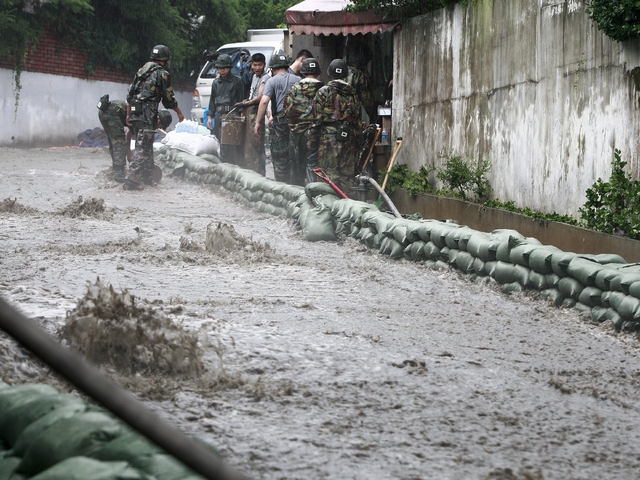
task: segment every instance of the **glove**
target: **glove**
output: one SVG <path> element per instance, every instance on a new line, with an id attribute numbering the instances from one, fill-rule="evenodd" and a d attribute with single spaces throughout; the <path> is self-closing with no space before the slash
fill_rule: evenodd
<path id="1" fill-rule="evenodd" d="M 246 104 L 246 102 L 244 101 L 240 102 L 239 102 L 235 104 L 234 103 L 234 108 L 245 108 Z"/>

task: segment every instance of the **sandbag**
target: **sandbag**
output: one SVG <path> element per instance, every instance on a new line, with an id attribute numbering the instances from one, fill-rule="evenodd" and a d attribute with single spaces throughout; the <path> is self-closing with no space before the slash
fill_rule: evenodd
<path id="1" fill-rule="evenodd" d="M 434 261 L 438 259 L 440 254 L 440 248 L 436 246 L 431 242 L 427 242 L 424 246 L 423 248 L 423 252 L 425 256 L 425 258 L 429 259 L 434 260 Z"/>
<path id="2" fill-rule="evenodd" d="M 535 248 L 529 252 L 528 265 L 533 271 L 543 274 L 548 274 L 553 273 L 551 258 L 552 258 L 552 254 L 561 252 L 561 250 L 552 246 L 543 246 Z"/>
<path id="3" fill-rule="evenodd" d="M 566 298 L 568 297 L 573 299 L 578 300 L 580 294 L 585 287 L 581 282 L 571 277 L 562 277 L 558 283 L 558 288 L 562 295 Z"/>
<path id="4" fill-rule="evenodd" d="M 577 303 L 577 302 L 575 299 L 571 298 L 565 298 L 562 303 L 561 306 L 561 307 L 566 308 L 574 308 Z"/>
<path id="5" fill-rule="evenodd" d="M 32 477 L 33 480 L 135 480 L 154 480 L 149 475 L 131 466 L 125 462 L 103 462 L 82 456 L 76 456 L 64 460 L 42 472 Z"/>
<path id="6" fill-rule="evenodd" d="M 461 226 L 454 223 L 438 222 L 431 226 L 430 241 L 434 243 L 437 247 L 442 248 L 446 247 L 446 237 L 452 230 L 460 228 Z"/>
<path id="7" fill-rule="evenodd" d="M 549 273 L 544 276 L 549 287 L 550 288 L 557 288 L 559 282 L 561 278 L 561 277 L 554 273 Z"/>
<path id="8" fill-rule="evenodd" d="M 626 297 L 624 293 L 616 291 L 607 291 L 602 294 L 601 298 L 602 306 L 609 307 L 617 311 L 621 304 Z"/>
<path id="9" fill-rule="evenodd" d="M 618 254 L 598 254 L 593 256 L 593 259 L 597 262 L 603 265 L 612 264 L 627 264 L 626 260 Z"/>
<path id="10" fill-rule="evenodd" d="M 5 457 L 0 459 L 0 480 L 8 480 L 11 478 L 21 461 L 20 457 Z"/>
<path id="11" fill-rule="evenodd" d="M 466 250 L 475 257 L 479 258 L 485 262 L 496 260 L 496 252 L 498 247 L 501 243 L 501 241 L 493 238 L 488 234 L 481 232 L 476 232 L 470 236 L 467 242 Z"/>
<path id="12" fill-rule="evenodd" d="M 509 283 L 502 285 L 502 290 L 506 293 L 518 293 L 523 291 L 524 287 L 520 284 L 517 282 L 512 282 L 514 283 Z"/>
<path id="13" fill-rule="evenodd" d="M 495 278 L 495 270 L 498 263 L 496 260 L 492 261 L 485 262 L 484 269 L 487 275 L 493 278 Z"/>
<path id="14" fill-rule="evenodd" d="M 319 195 L 333 195 L 337 197 L 337 194 L 333 188 L 328 184 L 324 182 L 312 182 L 305 185 L 305 192 L 307 196 L 311 199 Z"/>
<path id="15" fill-rule="evenodd" d="M 72 404 L 63 405 L 57 408 L 33 422 L 22 431 L 18 437 L 11 451 L 15 456 L 23 456 L 36 438 L 53 424 L 62 419 L 74 416 L 84 412 L 91 408 L 89 405 L 70 403 Z"/>
<path id="16" fill-rule="evenodd" d="M 13 446 L 22 431 L 35 421 L 62 406 L 76 404 L 80 408 L 84 408 L 86 404 L 82 399 L 71 395 L 57 393 L 53 395 L 40 396 L 20 404 L 6 411 L 4 415 L 0 415 L 0 438 L 5 441 L 8 445 Z"/>
<path id="17" fill-rule="evenodd" d="M 509 261 L 513 264 L 521 265 L 529 268 L 530 266 L 529 261 L 531 253 L 536 250 L 541 248 L 537 245 L 525 243 L 518 245 L 514 246 L 509 252 Z"/>
<path id="18" fill-rule="evenodd" d="M 514 265 L 509 263 L 498 261 L 493 276 L 499 283 L 503 284 L 516 282 L 526 288 L 529 284 L 529 277 L 531 270 L 527 267 L 520 265 Z"/>
<path id="19" fill-rule="evenodd" d="M 202 153 L 198 155 L 198 156 L 204 160 L 205 160 L 211 163 L 217 164 L 221 163 L 221 161 L 217 155 L 210 153 Z"/>
<path id="20" fill-rule="evenodd" d="M 299 221 L 305 238 L 309 241 L 336 241 L 335 226 L 333 216 L 332 218 L 330 208 L 322 202 L 323 195 L 317 195 L 314 199 L 314 208 L 309 208 L 304 218 L 302 211 Z"/>
<path id="21" fill-rule="evenodd" d="M 599 323 L 601 323 L 607 320 L 607 308 L 601 307 L 596 306 L 591 309 L 591 316 L 593 320 Z"/>
<path id="22" fill-rule="evenodd" d="M 204 478 L 198 476 L 194 471 L 190 469 L 170 455 L 164 454 L 153 454 L 155 455 L 137 457 L 132 460 L 131 464 L 135 467 L 152 476 L 157 480 L 182 480 L 188 478 Z"/>
<path id="23" fill-rule="evenodd" d="M 541 291 L 547 289 L 549 286 L 547 282 L 546 276 L 531 269 L 529 276 L 529 287 L 536 290 Z"/>
<path id="24" fill-rule="evenodd" d="M 629 290 L 632 284 L 636 282 L 640 281 L 640 273 L 630 272 L 624 272 L 619 275 L 613 278 L 610 283 L 610 289 L 612 290 L 621 291 L 626 294 L 629 294 Z"/>
<path id="25" fill-rule="evenodd" d="M 558 289 L 553 288 L 551 289 L 542 290 L 541 294 L 543 298 L 546 298 L 551 301 L 557 306 L 561 306 L 564 301 L 565 297 L 562 295 Z"/>
<path id="26" fill-rule="evenodd" d="M 640 281 L 636 281 L 631 284 L 628 289 L 628 294 L 633 296 L 637 298 L 640 298 Z"/>
<path id="27" fill-rule="evenodd" d="M 577 256 L 577 254 L 570 252 L 564 252 L 560 251 L 552 254 L 551 259 L 551 263 L 553 272 L 559 276 L 564 278 L 567 274 L 567 270 L 571 260 Z"/>
<path id="28" fill-rule="evenodd" d="M 457 228 L 451 231 L 445 238 L 446 245 L 453 248 L 466 251 L 467 245 L 470 238 L 477 231 L 466 226 L 462 226 L 459 228 Z"/>
<path id="29" fill-rule="evenodd" d="M 87 412 L 78 414 L 72 417 L 60 419 L 35 438 L 23 456 L 18 471 L 27 475 L 35 475 L 56 464 L 68 458 L 83 455 L 88 455 L 100 448 L 105 444 L 123 434 L 125 430 L 124 425 L 112 416 L 102 412 Z"/>
<path id="30" fill-rule="evenodd" d="M 455 259 L 455 263 L 458 269 L 465 273 L 470 273 L 474 271 L 474 263 L 475 257 L 468 252 L 460 250 Z"/>
<path id="31" fill-rule="evenodd" d="M 577 256 L 570 261 L 567 270 L 567 275 L 581 282 L 585 286 L 595 286 L 596 274 L 605 267 L 593 260 Z"/>
<path id="32" fill-rule="evenodd" d="M 631 320 L 635 321 L 640 320 L 640 299 L 626 294 L 624 298 L 616 308 L 616 310 L 623 320 Z"/>
<path id="33" fill-rule="evenodd" d="M 601 297 L 603 292 L 598 287 L 590 286 L 583 289 L 579 295 L 578 300 L 581 303 L 590 307 L 602 306 L 602 301 Z"/>
<path id="34" fill-rule="evenodd" d="M 129 431 L 124 433 L 120 436 L 106 443 L 100 448 L 90 454 L 90 457 L 102 461 L 126 461 L 132 464 L 135 459 L 140 457 L 152 455 L 163 452 L 159 447 L 141 435 L 133 431 Z"/>
<path id="35" fill-rule="evenodd" d="M 199 155 L 207 153 L 215 155 L 219 157 L 220 153 L 220 145 L 218 139 L 212 135 L 202 135 L 183 132 L 171 132 L 162 140 L 164 144 L 173 148 L 195 155 Z"/>
<path id="36" fill-rule="evenodd" d="M 460 252 L 460 250 L 447 247 L 445 247 L 447 250 L 447 255 L 446 259 L 443 255 L 443 250 L 441 250 L 441 258 L 443 261 L 447 261 L 450 265 L 455 266 L 456 266 L 456 261 L 457 257 Z"/>
<path id="37" fill-rule="evenodd" d="M 610 290 L 610 284 L 612 280 L 620 274 L 618 270 L 609 266 L 598 271 L 595 278 L 595 286 L 600 289 L 604 291 Z"/>
<path id="38" fill-rule="evenodd" d="M 433 226 L 435 222 L 431 221 L 420 222 L 420 225 L 416 226 L 414 233 L 418 235 L 420 239 L 426 242 L 430 242 L 430 233 Z"/>
<path id="39" fill-rule="evenodd" d="M 385 237 L 382 242 L 378 253 L 389 255 L 393 259 L 398 259 L 402 257 L 404 253 L 404 246 L 391 237 Z"/>
<path id="40" fill-rule="evenodd" d="M 405 249 L 405 255 L 413 261 L 418 261 L 426 259 L 423 249 L 426 244 L 427 243 L 421 240 L 417 240 L 409 244 Z"/>
<path id="41" fill-rule="evenodd" d="M 486 267 L 486 263 L 482 260 L 480 258 L 474 257 L 474 260 L 472 266 L 474 273 L 475 273 L 480 276 L 487 276 L 489 275 L 485 267 Z"/>
<path id="42" fill-rule="evenodd" d="M 2 389 L 0 391 L 0 418 L 14 408 L 31 400 L 44 396 L 58 394 L 57 390 L 51 386 L 39 384 L 21 384 Z"/>

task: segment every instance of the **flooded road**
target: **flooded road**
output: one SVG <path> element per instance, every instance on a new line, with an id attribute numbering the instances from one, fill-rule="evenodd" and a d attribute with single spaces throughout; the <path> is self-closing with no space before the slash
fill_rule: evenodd
<path id="1" fill-rule="evenodd" d="M 574 310 L 557 309 L 533 294 L 503 294 L 492 279 L 472 282 L 451 271 L 434 271 L 419 263 L 390 260 L 349 239 L 339 243 L 307 243 L 291 220 L 249 210 L 219 190 L 166 177 L 158 187 L 128 192 L 107 178 L 111 158 L 100 149 L 19 149 L 0 149 L 0 202 L 0 235 L 0 294 L 54 334 L 65 324 L 65 316 L 97 279 L 155 304 L 187 330 L 198 332 L 206 371 L 200 378 L 110 374 L 175 425 L 216 445 L 230 464 L 259 479 L 624 479 L 638 477 L 640 433 L 640 357 L 636 336 L 616 333 L 610 324 L 595 325 Z M 50 377 L 4 336 L 0 338 L 0 379 L 8 382 L 47 381 Z M 210 253 L 204 247 L 208 225 L 230 224 L 241 237 L 262 248 Z M 90 201 L 98 208 L 84 213 L 80 206 Z"/>

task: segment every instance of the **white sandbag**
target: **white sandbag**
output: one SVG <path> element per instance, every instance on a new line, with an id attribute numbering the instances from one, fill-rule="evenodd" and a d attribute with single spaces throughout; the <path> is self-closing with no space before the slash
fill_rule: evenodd
<path id="1" fill-rule="evenodd" d="M 183 132 L 170 132 L 171 135 L 167 134 L 164 140 L 167 145 L 185 152 L 195 155 L 199 155 L 205 153 L 213 154 L 219 157 L 220 144 L 217 138 L 212 135 L 202 135 Z"/>

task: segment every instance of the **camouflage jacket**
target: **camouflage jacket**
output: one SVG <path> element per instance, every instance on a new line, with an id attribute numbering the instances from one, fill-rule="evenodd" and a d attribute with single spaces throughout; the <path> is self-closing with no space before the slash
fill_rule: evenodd
<path id="1" fill-rule="evenodd" d="M 127 103 L 132 104 L 135 102 L 152 102 L 157 105 L 161 101 L 165 108 L 174 109 L 178 104 L 171 86 L 170 74 L 161 66 L 155 62 L 149 61 L 143 67 L 138 70 L 130 87 L 127 98 Z"/>
<path id="2" fill-rule="evenodd" d="M 359 99 L 368 115 L 372 118 L 373 112 L 374 102 L 371 84 L 370 73 L 365 69 L 352 66 L 349 66 L 349 74 L 346 82 L 353 86 Z"/>
<path id="3" fill-rule="evenodd" d="M 313 102 L 313 121 L 312 128 L 327 133 L 334 133 L 339 123 L 345 122 L 357 129 L 360 120 L 361 112 L 361 104 L 353 87 L 344 81 L 340 80 L 332 80 L 327 84 L 319 89 Z"/>
<path id="4" fill-rule="evenodd" d="M 291 87 L 285 99 L 284 108 L 285 115 L 291 131 L 295 133 L 299 133 L 308 129 L 311 125 L 313 119 L 312 110 L 312 104 L 317 92 L 323 85 L 322 81 L 312 78 L 305 78 Z"/>

